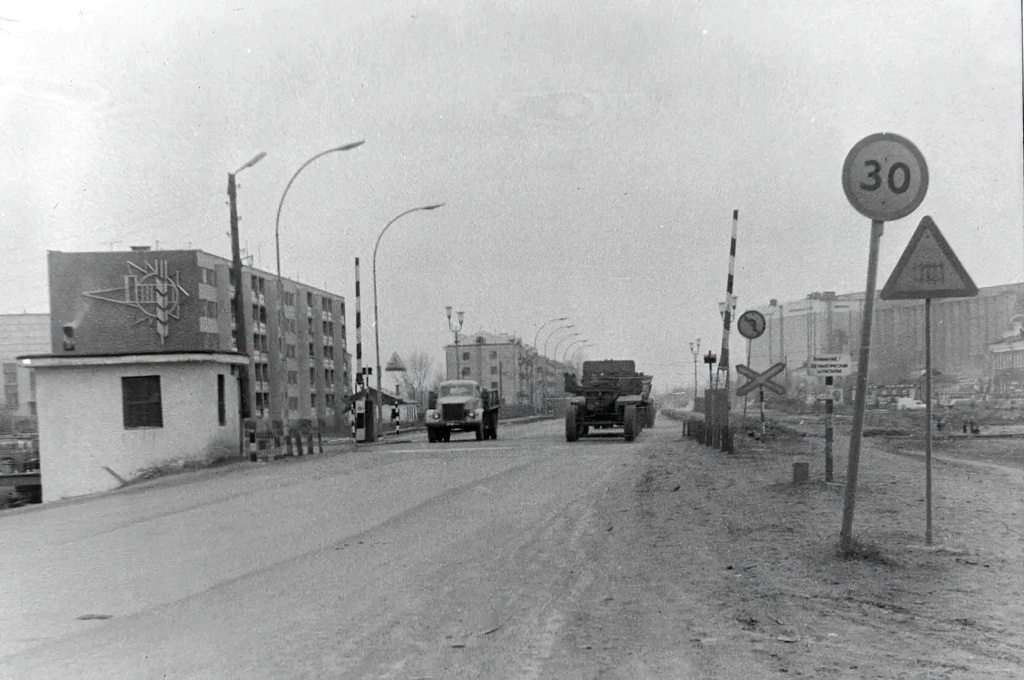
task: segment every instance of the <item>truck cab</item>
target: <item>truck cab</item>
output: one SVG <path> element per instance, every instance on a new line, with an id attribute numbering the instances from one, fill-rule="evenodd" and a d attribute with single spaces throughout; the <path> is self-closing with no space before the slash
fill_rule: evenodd
<path id="1" fill-rule="evenodd" d="M 477 440 L 495 439 L 497 435 L 497 422 L 499 401 L 497 390 L 483 390 L 475 380 L 447 380 L 440 382 L 437 393 L 430 393 L 426 415 L 426 422 L 428 441 L 432 443 L 450 441 L 451 431 L 473 431 Z"/>

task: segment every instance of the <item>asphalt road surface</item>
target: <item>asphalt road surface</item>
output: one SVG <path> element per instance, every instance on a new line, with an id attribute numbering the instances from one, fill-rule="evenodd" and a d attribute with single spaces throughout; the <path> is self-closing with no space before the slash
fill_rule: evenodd
<path id="1" fill-rule="evenodd" d="M 603 602 L 597 585 L 613 577 L 630 584 L 628 555 L 618 562 L 607 545 L 614 528 L 608 518 L 621 511 L 642 446 L 678 436 L 677 425 L 666 420 L 631 444 L 616 436 L 566 444 L 560 421 L 500 427 L 498 441 L 476 441 L 472 435 L 455 435 L 449 444 L 428 444 L 424 433 L 358 451 L 210 470 L 90 498 L 6 512 L 0 516 L 0 571 L 6 581 L 0 593 L 0 677 L 37 678 L 441 678 L 535 678 L 687 676 L 688 659 L 659 659 L 671 675 L 655 672 L 643 653 L 653 634 L 638 623 L 642 613 L 625 610 L 605 629 L 590 616 Z"/>

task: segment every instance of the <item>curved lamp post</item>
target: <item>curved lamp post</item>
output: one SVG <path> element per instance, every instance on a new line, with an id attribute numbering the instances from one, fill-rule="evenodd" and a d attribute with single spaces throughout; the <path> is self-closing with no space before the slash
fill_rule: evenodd
<path id="1" fill-rule="evenodd" d="M 589 343 L 583 345 L 579 347 L 569 356 L 569 360 L 572 361 L 574 360 L 576 355 L 582 350 L 588 348 L 596 346 L 594 343 Z"/>
<path id="2" fill-rule="evenodd" d="M 361 140 L 323 151 L 308 159 L 292 176 L 287 184 L 279 202 L 275 220 L 275 252 L 276 256 L 278 328 L 279 362 L 279 369 L 281 373 L 279 382 L 282 391 L 281 408 L 281 425 L 283 430 L 285 424 L 287 409 L 286 369 L 284 365 L 284 329 L 283 325 L 284 311 L 283 288 L 281 270 L 279 227 L 281 213 L 284 201 L 292 185 L 301 172 L 313 162 L 328 154 L 353 149 L 363 144 L 365 140 Z"/>
<path id="3" fill-rule="evenodd" d="M 568 317 L 560 317 L 558 318 L 550 319 L 540 326 L 535 335 L 533 346 L 535 351 L 535 355 L 532 362 L 531 371 L 531 399 L 533 407 L 536 408 L 534 391 L 533 387 L 536 381 L 537 365 L 537 358 L 540 354 L 538 350 L 538 339 L 541 331 L 546 327 L 552 323 L 568 320 Z"/>
<path id="4" fill-rule="evenodd" d="M 544 350 L 543 355 L 546 359 L 547 355 L 547 345 L 553 335 L 558 332 L 558 331 L 575 327 L 574 324 L 568 324 L 559 327 L 550 332 L 545 341 L 544 346 Z"/>
<path id="5" fill-rule="evenodd" d="M 566 345 L 561 363 L 565 364 L 569 356 L 569 350 L 573 347 L 579 344 L 588 342 L 588 339 L 582 338 L 574 341 Z"/>
<path id="6" fill-rule="evenodd" d="M 582 332 L 575 332 L 566 335 L 561 338 L 556 344 L 553 354 L 557 363 L 558 350 L 562 343 L 566 340 L 570 338 L 580 336 Z"/>
<path id="7" fill-rule="evenodd" d="M 381 362 L 380 357 L 379 332 L 378 301 L 376 263 L 377 252 L 381 239 L 387 230 L 400 218 L 413 212 L 433 210 L 446 204 L 440 203 L 406 210 L 389 221 L 379 234 L 374 247 L 372 263 L 372 271 L 374 302 L 374 327 L 376 354 L 377 421 L 375 431 L 375 440 L 379 438 L 382 415 Z"/>

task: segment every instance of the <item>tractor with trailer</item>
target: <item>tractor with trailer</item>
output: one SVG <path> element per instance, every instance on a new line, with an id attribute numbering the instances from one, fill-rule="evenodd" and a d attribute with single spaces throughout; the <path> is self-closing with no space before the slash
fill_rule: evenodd
<path id="1" fill-rule="evenodd" d="M 485 390 L 474 380 L 448 380 L 440 382 L 437 393 L 430 392 L 425 421 L 429 443 L 449 442 L 452 431 L 473 431 L 477 440 L 496 439 L 500 400 L 498 390 Z"/>
<path id="2" fill-rule="evenodd" d="M 636 372 L 634 360 L 605 360 L 600 361 L 584 361 L 582 368 L 582 379 L 578 382 L 574 373 L 565 373 L 565 391 L 573 395 L 569 400 L 565 421 L 566 441 L 573 442 L 595 430 L 621 428 L 626 441 L 634 441 L 644 427 L 653 427 L 655 417 L 655 405 L 650 397 L 652 377 Z"/>

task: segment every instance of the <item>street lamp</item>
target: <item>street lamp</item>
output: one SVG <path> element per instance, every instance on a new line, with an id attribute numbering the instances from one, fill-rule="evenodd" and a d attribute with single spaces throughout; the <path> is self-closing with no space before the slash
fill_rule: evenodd
<path id="1" fill-rule="evenodd" d="M 275 220 L 275 247 L 277 282 L 278 349 L 279 363 L 279 382 L 282 392 L 280 408 L 281 416 L 281 426 L 283 431 L 287 410 L 287 404 L 286 370 L 284 366 L 284 326 L 283 322 L 284 312 L 283 287 L 281 269 L 279 229 L 280 217 L 284 201 L 292 185 L 300 173 L 312 163 L 322 157 L 331 153 L 351 150 L 363 144 L 365 140 L 361 140 L 326 150 L 315 155 L 302 164 L 289 180 L 279 202 Z"/>
<path id="2" fill-rule="evenodd" d="M 567 345 L 563 354 L 563 359 L 561 363 L 565 364 L 569 356 L 569 350 L 573 347 L 579 344 L 584 343 L 589 341 L 585 338 L 581 338 L 572 342 Z"/>
<path id="3" fill-rule="evenodd" d="M 454 333 L 454 340 L 456 352 L 457 368 L 456 379 L 461 379 L 461 373 L 459 339 L 459 333 L 463 327 L 464 311 L 460 311 L 456 312 L 457 316 L 457 326 L 452 323 L 452 312 L 453 308 L 450 306 L 446 306 L 446 312 L 450 331 Z"/>
<path id="4" fill-rule="evenodd" d="M 569 362 L 574 361 L 577 354 L 584 349 L 596 346 L 596 345 L 592 343 L 588 343 L 581 346 L 576 349 L 572 353 L 569 357 Z"/>
<path id="5" fill-rule="evenodd" d="M 376 379 L 377 397 L 377 420 L 375 438 L 379 438 L 380 426 L 383 411 L 382 409 L 381 367 L 379 337 L 378 298 L 377 287 L 376 262 L 378 248 L 382 237 L 389 227 L 402 217 L 416 211 L 427 211 L 442 207 L 445 203 L 441 203 L 409 209 L 401 213 L 388 222 L 379 234 L 374 247 L 372 266 L 374 305 L 374 326 L 376 353 L 376 369 L 377 375 Z"/>
<path id="6" fill-rule="evenodd" d="M 544 346 L 544 350 L 543 355 L 546 359 L 547 355 L 547 344 L 552 336 L 559 331 L 575 327 L 574 324 L 568 324 L 559 327 L 550 332 L 545 341 Z"/>
<path id="7" fill-rule="evenodd" d="M 540 354 L 538 350 L 538 340 L 541 330 L 552 323 L 568 320 L 568 317 L 559 317 L 547 321 L 538 328 L 535 337 L 533 345 L 534 349 L 534 355 L 531 367 L 531 398 L 534 408 L 536 408 L 534 389 L 536 380 L 537 366 L 537 359 Z"/>
<path id="8" fill-rule="evenodd" d="M 230 219 L 230 233 L 232 252 L 232 261 L 231 278 L 234 289 L 232 304 L 235 320 L 236 351 L 248 357 L 247 344 L 247 332 L 245 322 L 243 290 L 237 207 L 236 174 L 254 165 L 268 155 L 262 151 L 232 173 L 228 173 L 228 188 Z M 239 372 L 239 405 L 240 421 L 250 416 L 249 395 L 249 376 L 250 366 L 248 362 Z"/>
<path id="9" fill-rule="evenodd" d="M 557 363 L 558 349 L 564 341 L 570 338 L 580 336 L 582 332 L 575 332 L 566 335 L 561 338 L 556 344 L 553 354 Z"/>
<path id="10" fill-rule="evenodd" d="M 700 351 L 700 339 L 699 336 L 696 340 L 689 343 L 690 350 L 693 357 L 694 367 L 694 406 L 695 408 L 698 393 L 697 374 L 697 362 Z"/>

